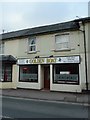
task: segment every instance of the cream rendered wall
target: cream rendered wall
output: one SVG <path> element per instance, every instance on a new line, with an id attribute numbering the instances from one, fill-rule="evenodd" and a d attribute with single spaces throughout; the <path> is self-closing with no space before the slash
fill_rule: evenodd
<path id="1" fill-rule="evenodd" d="M 70 41 L 69 42 L 70 42 L 70 50 L 67 50 L 67 51 L 59 51 L 59 52 L 54 52 L 54 50 L 52 50 L 53 52 L 52 54 L 54 54 L 55 55 L 58 56 L 58 54 L 62 56 L 68 56 L 68 55 L 79 55 L 79 54 L 84 52 L 83 42 L 82 39 L 83 39 L 83 34 L 80 31 L 69 32 L 70 35 Z M 54 42 L 54 43 L 56 43 Z M 54 40 L 55 41 L 55 40 Z"/>
<path id="2" fill-rule="evenodd" d="M 83 45 L 84 47 L 83 38 L 83 33 L 79 31 L 72 31 L 67 33 L 71 33 L 70 34 L 70 38 L 71 50 L 69 51 L 65 51 L 57 52 L 53 51 L 55 50 L 55 35 L 60 34 L 62 33 L 53 34 L 43 35 L 36 36 L 36 47 L 37 51 L 36 49 L 37 52 L 35 53 L 29 54 L 27 50 L 28 46 L 28 38 L 19 39 L 13 40 L 5 41 L 5 54 L 10 54 L 19 58 L 34 58 L 34 57 L 39 55 L 40 56 L 42 57 L 43 56 L 47 57 L 53 54 L 54 55 L 68 55 L 66 56 L 70 55 L 84 53 L 84 49 Z M 68 32 L 64 32 L 66 33 Z"/>
<path id="3" fill-rule="evenodd" d="M 4 54 L 7 55 L 13 55 L 16 59 L 18 52 L 18 39 L 14 40 L 6 40 L 5 43 Z M 11 88 L 16 88 L 16 83 L 15 85 L 16 79 L 13 78 L 16 76 L 15 71 L 15 67 L 13 64 L 12 73 L 12 82 L 4 82 L 0 83 L 0 88 L 4 89 Z"/>
<path id="4" fill-rule="evenodd" d="M 81 80 L 83 78 L 84 80 L 85 76 L 82 77 L 81 75 L 83 74 L 81 73 L 81 68 L 79 68 L 80 76 L 79 76 L 80 77 L 80 84 L 79 85 L 71 85 L 71 84 L 55 84 L 53 83 L 53 78 L 52 75 L 53 75 L 53 72 L 52 72 L 53 71 L 53 68 L 52 65 L 50 65 L 50 89 L 51 91 L 63 91 L 63 92 L 81 92 L 82 91 L 81 83 L 82 83 Z M 84 77 L 84 78 L 83 77 Z"/>
<path id="5" fill-rule="evenodd" d="M 0 81 L 0 88 L 4 89 L 11 88 L 16 89 L 17 87 L 17 82 L 18 76 L 19 74 L 17 73 L 19 73 L 18 68 L 18 66 L 17 65 L 13 65 L 12 72 L 12 82 L 3 82 L 1 83 Z"/>
<path id="6" fill-rule="evenodd" d="M 49 35 L 44 35 L 36 36 L 36 53 L 28 53 L 28 38 L 21 40 L 19 40 L 18 45 L 19 48 L 18 55 L 19 58 L 26 58 L 24 57 L 29 58 L 34 58 L 36 56 L 42 56 L 40 57 L 45 56 L 46 57 L 50 55 L 51 55 L 52 43 L 53 45 L 52 40 L 52 35 L 51 34 Z"/>
<path id="7" fill-rule="evenodd" d="M 44 88 L 44 67 L 41 65 L 40 64 L 41 68 L 41 73 L 40 71 L 41 79 L 41 84 L 40 82 L 41 86 L 41 89 Z"/>
<path id="8" fill-rule="evenodd" d="M 85 30 L 86 42 L 86 47 L 87 47 L 86 51 L 89 52 L 90 52 L 90 23 L 87 23 L 85 26 Z"/>
<path id="9" fill-rule="evenodd" d="M 88 75 L 88 86 L 90 91 L 90 51 L 87 56 L 87 67 L 88 71 L 87 69 Z M 90 39 L 89 38 L 89 40 L 90 40 Z"/>
<path id="10" fill-rule="evenodd" d="M 17 87 L 19 76 L 19 66 L 17 65 L 13 65 L 12 77 L 12 81 L 13 87 L 14 88 L 16 89 Z"/>
<path id="11" fill-rule="evenodd" d="M 79 85 L 74 85 L 60 84 L 52 84 L 51 89 L 51 91 L 57 91 L 70 92 L 81 92 L 81 89 Z"/>
<path id="12" fill-rule="evenodd" d="M 85 63 L 84 54 L 81 54 L 81 64 L 79 64 L 79 85 L 73 85 L 69 84 L 71 85 L 67 84 L 53 84 L 53 76 L 52 78 L 53 71 L 52 73 L 53 69 L 51 64 L 50 67 L 50 90 L 55 91 L 62 91 L 66 92 L 64 91 L 69 92 L 81 92 L 83 88 L 84 91 L 86 88 L 86 86 L 85 81 L 86 83 L 85 78 L 86 80 L 85 71 Z"/>
<path id="13" fill-rule="evenodd" d="M 2 82 L 4 83 L 0 83 L 0 89 L 4 89 L 13 88 L 13 86 L 12 82 Z"/>
<path id="14" fill-rule="evenodd" d="M 18 58 L 29 58 L 30 56 L 29 57 L 27 53 L 28 51 L 28 38 L 24 38 L 18 41 Z"/>
<path id="15" fill-rule="evenodd" d="M 85 91 L 86 87 L 86 82 L 85 67 L 85 60 L 84 45 L 84 37 L 82 32 L 80 31 L 77 32 L 73 32 L 69 34 L 72 34 L 70 35 L 71 51 L 63 52 L 61 52 L 63 53 L 59 52 L 55 54 L 61 53 L 59 54 L 62 55 L 72 55 L 76 54 L 81 56 L 81 63 L 79 65 L 79 71 L 80 85 L 73 85 L 57 84 L 52 84 L 52 81 L 53 77 L 51 80 L 51 85 L 50 89 L 52 90 L 61 91 L 66 91 L 71 92 L 69 91 L 76 92 L 81 92 L 83 88 Z M 89 48 L 90 42 L 90 33 L 89 35 L 90 23 L 88 26 L 88 23 L 85 27 L 86 35 L 86 43 L 87 51 L 87 55 L 88 59 L 87 57 L 88 69 L 88 75 L 89 89 L 90 91 L 90 63 L 89 65 L 90 59 L 90 46 Z"/>
<path id="16" fill-rule="evenodd" d="M 85 72 L 86 74 L 85 69 L 85 55 L 83 54 L 81 54 L 81 63 L 79 65 L 79 72 L 80 84 L 81 89 L 84 90 L 86 89 L 86 76 Z"/>
<path id="17" fill-rule="evenodd" d="M 85 26 L 85 33 L 86 45 L 86 49 L 87 63 L 87 71 L 88 77 L 87 75 L 88 79 L 88 86 L 90 91 L 90 22 L 88 23 L 86 23 Z M 83 26 L 81 26 L 82 31 L 83 30 Z M 84 56 L 84 55 L 83 54 L 83 56 Z"/>
<path id="18" fill-rule="evenodd" d="M 18 82 L 17 88 L 21 88 L 32 89 L 40 89 L 40 84 L 38 83 L 24 82 Z"/>
<path id="19" fill-rule="evenodd" d="M 52 90 L 71 91 L 78 91 L 80 92 L 82 88 L 85 88 L 85 73 L 84 69 L 85 71 L 84 58 L 84 50 L 83 33 L 80 31 L 71 31 L 67 33 L 70 33 L 70 39 L 71 49 L 68 51 L 61 51 L 57 52 L 53 51 L 55 50 L 55 35 L 60 34 L 62 33 L 53 34 L 43 35 L 36 36 L 36 51 L 37 51 L 36 53 L 28 54 L 27 47 L 28 49 L 28 38 L 19 39 L 7 41 L 5 43 L 5 54 L 10 54 L 14 56 L 14 57 L 21 58 L 34 58 L 36 56 L 45 57 L 49 57 L 50 55 L 59 56 L 77 55 L 79 55 L 81 56 L 81 61 L 82 59 L 80 66 L 80 85 L 67 85 L 57 84 L 59 85 L 53 84 L 51 83 L 50 89 Z M 17 86 L 23 88 L 25 88 L 40 89 L 44 86 L 43 85 L 44 80 L 42 82 L 41 79 L 44 79 L 43 76 L 43 75 L 40 76 L 42 77 L 38 76 L 39 83 L 33 83 L 17 82 Z M 39 74 L 43 74 L 41 72 L 41 71 L 43 68 L 39 66 Z M 6 83 L 2 85 L 8 84 L 6 85 L 9 87 L 11 87 L 13 84 Z M 14 75 L 13 80 L 15 80 L 15 76 Z M 15 74 L 17 68 L 15 68 Z"/>
<path id="20" fill-rule="evenodd" d="M 72 31 L 74 32 L 69 32 L 70 34 L 70 41 L 71 49 L 68 51 L 61 51 L 57 52 L 53 51 L 55 50 L 55 35 L 58 35 L 56 34 L 52 34 L 36 36 L 36 46 L 37 44 L 36 48 L 37 52 L 36 53 L 28 54 L 27 48 L 28 46 L 28 38 L 24 38 L 24 39 L 18 41 L 17 44 L 18 50 L 17 50 L 18 52 L 17 57 L 20 58 L 34 58 L 36 56 L 45 57 L 49 57 L 50 55 L 59 56 L 77 55 L 79 55 L 81 56 L 81 61 L 82 59 L 80 66 L 80 71 L 79 69 L 80 75 L 80 85 L 68 85 L 62 84 L 64 85 L 60 84 L 52 84 L 52 80 L 49 82 L 51 82 L 50 86 L 50 90 L 63 91 L 67 91 L 71 92 L 69 91 L 77 92 L 75 91 L 79 92 L 82 90 L 80 89 L 85 89 L 85 72 L 84 55 L 84 46 L 83 37 L 83 33 L 79 31 Z M 37 83 L 18 82 L 18 87 L 21 88 L 39 89 L 43 88 L 44 83 L 43 68 L 43 66 L 42 68 L 40 64 L 38 69 L 39 71 L 38 78 L 39 82 Z M 57 33 L 60 34 L 62 33 Z"/>
<path id="21" fill-rule="evenodd" d="M 70 39 L 71 49 L 72 50 L 68 51 L 54 52 L 52 49 L 53 53 L 53 55 L 57 56 L 61 56 L 76 55 L 80 55 L 81 59 L 81 63 L 79 65 L 79 75 L 80 73 L 79 78 L 79 80 L 80 84 L 78 85 L 61 84 L 53 84 L 53 80 L 52 75 L 53 74 L 52 71 L 52 66 L 50 70 L 51 70 L 51 72 L 50 76 L 51 78 L 50 81 L 51 79 L 50 84 L 50 90 L 59 91 L 64 91 L 71 92 L 69 91 L 74 92 L 80 92 L 83 90 L 81 89 L 86 89 L 86 83 L 85 85 L 86 80 L 85 71 L 85 59 L 84 48 L 84 44 L 83 33 L 80 31 L 76 31 L 78 32 L 70 32 Z"/>
<path id="22" fill-rule="evenodd" d="M 61 33 L 54 34 L 42 35 L 36 36 L 36 53 L 28 53 L 28 48 L 27 50 L 28 46 L 28 38 L 25 38 L 18 41 L 18 47 L 17 51 L 19 59 L 20 58 L 26 58 L 24 57 L 29 58 L 34 58 L 36 56 L 44 57 L 48 57 L 48 56 L 52 55 L 52 54 L 57 56 L 58 55 L 68 55 L 66 56 L 70 55 L 84 53 L 84 50 L 83 43 L 84 45 L 83 40 L 83 36 L 82 32 L 78 31 L 72 31 L 67 33 L 71 33 L 70 34 L 70 38 L 71 50 L 67 51 L 56 52 L 54 51 L 55 49 L 55 35 L 59 34 L 63 34 Z M 68 32 L 64 32 L 66 33 Z"/>
<path id="23" fill-rule="evenodd" d="M 47 57 L 51 55 L 58 56 L 58 55 L 61 56 L 75 55 L 79 55 L 80 53 L 84 53 L 84 50 L 83 43 L 84 45 L 83 40 L 83 34 L 79 31 L 75 31 L 73 32 L 69 32 L 70 34 L 70 41 L 71 49 L 67 51 L 61 51 L 57 52 L 53 51 L 55 50 L 55 35 L 60 34 L 62 33 L 53 34 L 38 36 L 37 37 L 37 51 L 38 51 L 36 55 L 39 56 L 43 56 Z M 79 45 L 81 46 L 78 46 Z"/>
<path id="24" fill-rule="evenodd" d="M 87 23 L 87 28 L 88 32 L 86 32 L 87 37 L 86 41 L 87 39 L 87 52 L 88 50 L 87 55 L 87 67 L 88 71 L 87 69 L 88 75 L 88 84 L 89 82 L 88 87 L 90 91 L 90 22 L 88 25 Z"/>
<path id="25" fill-rule="evenodd" d="M 54 43 L 53 45 L 54 41 L 54 39 L 53 34 L 49 34 L 49 35 L 38 36 L 37 39 L 37 50 L 40 51 L 36 54 L 40 56 L 49 57 L 52 53 L 52 51 L 51 51 L 53 47 Z"/>
<path id="26" fill-rule="evenodd" d="M 14 40 L 6 40 L 5 43 L 5 53 L 3 54 L 8 55 L 14 55 L 12 56 L 17 57 L 19 49 L 18 51 L 18 41 L 20 40 L 16 39 Z"/>

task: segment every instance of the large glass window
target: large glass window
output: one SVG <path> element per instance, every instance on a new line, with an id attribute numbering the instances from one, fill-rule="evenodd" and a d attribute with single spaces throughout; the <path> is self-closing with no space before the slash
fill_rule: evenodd
<path id="1" fill-rule="evenodd" d="M 73 84 L 71 83 L 75 84 L 79 84 L 79 64 L 62 64 L 58 65 L 54 65 L 54 71 L 53 69 L 54 75 L 54 81 L 52 82 L 57 83 L 64 83 Z"/>
<path id="2" fill-rule="evenodd" d="M 38 65 L 32 65 L 26 66 L 28 65 L 24 66 L 20 66 L 20 80 L 18 81 L 27 82 L 38 82 Z"/>
<path id="3" fill-rule="evenodd" d="M 1 69 L 0 67 L 0 81 L 5 82 L 11 82 L 12 80 L 12 65 L 4 64 L 3 64 Z"/>

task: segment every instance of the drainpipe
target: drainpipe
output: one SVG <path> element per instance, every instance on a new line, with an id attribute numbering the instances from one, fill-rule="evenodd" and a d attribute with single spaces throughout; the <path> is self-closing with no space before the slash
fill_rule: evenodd
<path id="1" fill-rule="evenodd" d="M 84 40 L 84 47 L 85 59 L 85 67 L 86 79 L 86 89 L 88 92 L 88 79 L 87 75 L 88 77 L 87 72 L 87 61 L 86 48 L 86 41 L 85 28 L 85 23 L 82 19 L 83 30 L 79 30 L 83 32 Z"/>

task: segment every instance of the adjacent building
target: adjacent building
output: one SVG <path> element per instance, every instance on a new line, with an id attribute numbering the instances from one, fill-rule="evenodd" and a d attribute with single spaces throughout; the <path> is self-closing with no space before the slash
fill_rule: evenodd
<path id="1" fill-rule="evenodd" d="M 90 69 L 89 65 L 90 53 L 90 49 L 89 45 L 90 39 L 89 31 L 90 27 L 90 17 L 86 17 L 88 18 L 84 18 L 71 21 L 62 23 L 58 23 L 56 24 L 43 26 L 27 29 L 11 32 L 5 33 L 1 35 L 0 36 L 1 40 L 0 41 L 0 63 L 1 69 L 0 67 L 1 72 L 0 81 L 0 88 L 4 88 L 2 89 L 9 88 L 19 88 L 36 89 L 40 90 L 43 89 L 47 89 L 51 91 L 55 91 L 74 92 L 81 92 L 84 90 L 90 90 Z"/>

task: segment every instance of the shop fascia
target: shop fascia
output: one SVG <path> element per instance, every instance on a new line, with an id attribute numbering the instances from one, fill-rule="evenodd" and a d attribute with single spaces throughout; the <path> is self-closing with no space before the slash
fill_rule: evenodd
<path id="1" fill-rule="evenodd" d="M 26 59 L 18 59 L 17 63 L 18 65 L 29 64 L 53 64 L 57 63 L 55 64 L 66 63 L 80 63 L 80 56 L 63 56 L 61 57 L 54 57 L 50 58 L 52 57 L 48 58 L 40 58 Z"/>

